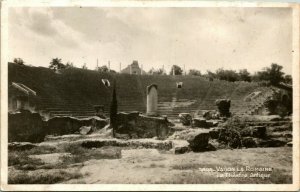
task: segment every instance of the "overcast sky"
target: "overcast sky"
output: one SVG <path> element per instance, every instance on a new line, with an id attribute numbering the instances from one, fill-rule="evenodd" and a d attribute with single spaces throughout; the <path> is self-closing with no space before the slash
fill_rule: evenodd
<path id="1" fill-rule="evenodd" d="M 22 58 L 28 65 L 48 67 L 52 58 L 61 58 L 64 63 L 73 62 L 75 66 L 80 67 L 85 63 L 89 69 L 94 69 L 98 58 L 99 66 L 107 64 L 110 59 L 112 69 L 119 71 L 119 63 L 124 68 L 134 60 L 138 61 L 147 72 L 151 67 L 158 68 L 164 66 L 167 72 L 173 64 L 190 69 L 195 68 L 204 73 L 208 70 L 214 71 L 219 68 L 239 70 L 245 68 L 252 72 L 256 71 L 268 66 L 273 62 L 284 66 L 284 73 L 292 74 L 292 10 L 288 8 L 80 8 L 70 7 L 68 8 L 9 8 L 9 57 L 10 61 L 17 57 Z"/>

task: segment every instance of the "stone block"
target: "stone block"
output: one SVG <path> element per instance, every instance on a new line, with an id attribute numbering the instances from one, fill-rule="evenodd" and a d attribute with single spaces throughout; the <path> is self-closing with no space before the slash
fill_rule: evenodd
<path id="1" fill-rule="evenodd" d="M 215 123 L 208 121 L 204 120 L 206 119 L 200 118 L 194 118 L 192 122 L 192 126 L 194 127 L 205 128 L 209 128 L 214 126 L 215 124 Z"/>
<path id="2" fill-rule="evenodd" d="M 99 117 L 95 116 L 92 117 L 79 119 L 72 117 L 55 117 L 47 121 L 47 134 L 54 135 L 61 135 L 72 134 L 80 131 L 81 126 L 91 126 L 92 130 L 101 129 L 105 127 L 108 123 L 107 120 L 105 120 Z"/>
<path id="3" fill-rule="evenodd" d="M 209 137 L 209 131 L 200 130 L 198 131 L 188 133 L 187 137 L 186 137 L 190 147 L 193 151 L 200 151 L 205 150 L 208 145 Z"/>
<path id="4" fill-rule="evenodd" d="M 217 99 L 215 103 L 217 106 L 221 117 L 222 116 L 229 117 L 230 115 L 230 110 L 231 100 L 227 99 Z"/>
<path id="5" fill-rule="evenodd" d="M 187 113 L 180 113 L 179 115 L 179 119 L 182 124 L 186 126 L 187 126 L 191 125 L 192 121 L 192 117 L 191 114 Z"/>
<path id="6" fill-rule="evenodd" d="M 92 132 L 92 127 L 90 126 L 83 126 L 79 128 L 79 131 L 81 135 L 86 135 Z"/>
<path id="7" fill-rule="evenodd" d="M 242 145 L 247 148 L 253 148 L 257 147 L 255 140 L 251 137 L 246 137 L 242 138 Z"/>
<path id="8" fill-rule="evenodd" d="M 162 139 L 166 138 L 169 134 L 171 130 L 170 127 L 170 122 L 164 117 L 157 117 L 141 115 L 140 113 L 135 112 L 133 113 L 118 113 L 117 118 L 118 126 L 116 130 L 115 129 L 116 133 L 123 134 L 128 134 L 130 138 L 150 138 L 157 137 L 158 139 Z"/>

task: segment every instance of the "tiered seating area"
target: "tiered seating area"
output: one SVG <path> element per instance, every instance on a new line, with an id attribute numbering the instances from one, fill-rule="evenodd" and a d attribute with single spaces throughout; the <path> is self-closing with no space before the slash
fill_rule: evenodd
<path id="1" fill-rule="evenodd" d="M 50 116 L 48 117 L 61 116 L 70 116 L 74 117 L 83 118 L 96 115 L 95 114 L 95 111 L 93 107 L 94 106 L 84 104 L 64 103 L 52 103 L 48 100 L 44 98 L 43 101 L 39 105 L 40 112 L 43 114 L 47 114 Z"/>
<path id="2" fill-rule="evenodd" d="M 146 77 L 143 78 L 144 84 L 147 85 L 152 82 L 158 84 L 159 97 L 159 101 L 158 105 L 160 114 L 165 115 L 171 118 L 178 117 L 178 113 L 185 113 L 183 112 L 193 113 L 197 114 L 200 110 L 216 110 L 215 100 L 222 98 L 227 98 L 231 99 L 231 111 L 236 114 L 242 114 L 247 113 L 245 109 L 248 103 L 244 103 L 244 97 L 257 89 L 259 87 L 256 83 L 241 82 L 229 83 L 231 82 L 215 80 L 211 82 L 199 77 L 183 76 L 174 77 L 160 76 L 155 77 L 155 80 L 152 75 L 152 80 L 148 76 L 148 81 L 144 80 Z M 176 86 L 176 82 L 183 82 L 183 88 L 177 88 Z"/>
<path id="3" fill-rule="evenodd" d="M 207 110 L 216 109 L 215 102 L 216 99 L 225 98 L 231 99 L 231 112 L 241 114 L 251 110 L 246 106 L 251 105 L 251 109 L 255 106 L 254 102 L 245 102 L 243 98 L 259 88 L 259 85 L 255 83 L 239 82 L 232 83 L 218 80 L 209 81 L 201 77 L 191 76 L 169 76 L 165 75 L 161 76 L 143 75 L 113 74 L 101 73 L 95 71 L 78 69 L 76 68 L 63 71 L 62 74 L 57 74 L 48 68 L 23 66 L 9 63 L 8 69 L 9 75 L 9 83 L 14 82 L 22 83 L 36 92 L 39 98 L 37 102 L 37 107 L 41 112 L 50 114 L 50 116 L 63 116 L 68 115 L 78 117 L 85 117 L 94 115 L 94 105 L 104 105 L 105 111 L 108 115 L 111 100 L 114 81 L 116 82 L 116 87 L 118 103 L 118 111 L 135 111 L 146 112 L 146 87 L 151 84 L 158 84 L 158 106 L 160 115 L 166 115 L 171 118 L 176 117 L 182 112 L 196 113 L 201 110 Z M 111 82 L 111 87 L 107 87 L 102 83 L 102 79 L 107 79 Z M 183 82 L 183 88 L 177 88 L 176 82 Z"/>
<path id="4" fill-rule="evenodd" d="M 116 77 L 117 87 L 118 110 L 119 111 L 138 111 L 145 112 L 146 110 L 146 94 L 142 88 L 139 81 L 138 76 L 132 75 L 123 74 Z"/>

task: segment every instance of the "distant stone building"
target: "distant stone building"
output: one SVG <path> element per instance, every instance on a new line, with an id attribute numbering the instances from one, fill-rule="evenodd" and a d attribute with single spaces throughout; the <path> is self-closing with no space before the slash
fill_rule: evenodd
<path id="1" fill-rule="evenodd" d="M 31 89 L 23 84 L 22 83 L 18 83 L 12 82 L 13 83 L 9 86 L 8 93 L 8 109 L 10 112 L 22 110 L 27 110 L 34 111 L 35 109 L 35 104 L 36 92 Z"/>
<path id="2" fill-rule="evenodd" d="M 134 60 L 132 63 L 122 70 L 121 69 L 121 73 L 130 74 L 137 74 L 139 75 L 146 74 L 146 72 L 142 70 L 139 66 L 138 61 Z"/>

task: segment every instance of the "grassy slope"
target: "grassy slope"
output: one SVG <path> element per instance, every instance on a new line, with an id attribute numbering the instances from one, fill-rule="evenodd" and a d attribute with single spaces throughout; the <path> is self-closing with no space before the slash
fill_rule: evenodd
<path id="1" fill-rule="evenodd" d="M 117 84 L 117 91 L 119 106 L 119 110 L 137 110 L 144 111 L 146 99 L 146 86 L 154 83 L 158 85 L 159 92 L 159 101 L 172 101 L 172 97 L 176 97 L 177 100 L 186 99 L 197 100 L 196 104 L 199 108 L 208 109 L 215 108 L 214 100 L 220 98 L 233 98 L 232 107 L 240 107 L 240 103 L 244 97 L 259 86 L 254 83 L 249 83 L 241 82 L 231 83 L 217 80 L 210 82 L 201 77 L 187 76 L 157 76 L 145 75 L 141 76 L 137 75 L 120 74 L 114 75 L 103 73 L 99 73 L 95 71 L 78 69 L 77 68 L 65 70 L 62 74 L 55 74 L 52 70 L 41 67 L 22 66 L 11 63 L 8 64 L 9 83 L 14 82 L 19 82 L 24 84 L 37 92 L 40 99 L 40 107 L 43 108 L 66 105 L 62 103 L 67 103 L 71 106 L 87 106 L 91 107 L 96 104 L 101 104 L 105 105 L 106 109 L 109 109 L 109 104 L 111 100 L 112 87 L 107 88 L 102 84 L 101 79 L 106 77 L 112 84 L 115 77 Z M 183 89 L 177 89 L 176 87 L 176 82 L 183 82 Z"/>

